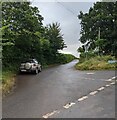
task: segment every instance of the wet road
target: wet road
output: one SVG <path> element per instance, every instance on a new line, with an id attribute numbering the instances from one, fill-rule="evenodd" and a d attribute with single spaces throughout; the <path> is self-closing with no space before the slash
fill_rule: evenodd
<path id="1" fill-rule="evenodd" d="M 115 110 L 114 105 L 115 107 L 115 94 L 114 85 L 110 86 L 110 87 L 105 89 L 96 95 L 92 95 L 91 97 L 84 101 L 80 102 L 73 107 L 68 110 L 69 109 L 64 109 L 63 106 L 73 101 L 77 101 L 78 98 L 81 98 L 81 96 L 85 96 L 94 91 L 105 85 L 110 84 L 110 81 L 107 80 L 115 76 L 115 71 L 81 71 L 75 70 L 74 66 L 77 62 L 78 61 L 73 61 L 73 62 L 63 65 L 53 67 L 46 69 L 45 69 L 40 73 L 37 75 L 26 74 L 20 75 L 17 78 L 18 85 L 14 93 L 3 99 L 3 118 L 40 118 L 44 115 L 53 111 L 57 110 L 61 110 L 60 115 L 59 113 L 52 117 L 60 117 L 58 118 L 64 117 L 66 118 L 67 116 L 72 118 L 77 117 L 77 118 L 82 117 L 90 117 L 93 115 L 94 117 L 98 117 L 99 112 L 97 108 L 102 110 L 104 114 L 102 114 L 102 118 L 106 114 L 106 118 L 109 117 L 114 117 Z M 89 108 L 90 109 L 87 115 L 86 113 Z M 69 110 L 72 110 L 71 114 L 69 114 Z M 102 100 L 106 102 L 101 102 Z M 102 103 L 104 105 L 101 107 Z M 92 105 L 93 107 L 90 106 Z"/>

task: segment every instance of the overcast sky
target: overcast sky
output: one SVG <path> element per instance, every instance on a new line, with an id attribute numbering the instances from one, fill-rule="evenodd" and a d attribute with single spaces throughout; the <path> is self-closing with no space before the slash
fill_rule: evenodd
<path id="1" fill-rule="evenodd" d="M 93 2 L 38 2 L 35 0 L 33 0 L 32 5 L 38 7 L 40 11 L 40 13 L 44 18 L 44 22 L 43 20 L 44 25 L 54 22 L 56 22 L 60 23 L 61 31 L 63 35 L 64 33 L 64 39 L 65 43 L 67 46 L 68 47 L 63 50 L 64 53 L 70 53 L 76 56 L 80 56 L 79 55 L 77 52 L 77 48 L 82 45 L 81 44 L 79 41 L 80 35 L 80 22 L 77 16 L 78 16 L 79 12 L 82 11 L 86 13 L 87 11 L 88 13 L 89 8 L 93 6 Z"/>

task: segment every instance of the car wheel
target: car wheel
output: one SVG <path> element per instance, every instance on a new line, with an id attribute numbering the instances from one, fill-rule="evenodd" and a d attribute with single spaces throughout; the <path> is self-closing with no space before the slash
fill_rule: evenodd
<path id="1" fill-rule="evenodd" d="M 36 75 L 37 73 L 38 75 L 38 69 L 37 69 L 34 71 Z"/>
<path id="2" fill-rule="evenodd" d="M 41 66 L 39 69 L 39 72 L 43 71 L 42 70 Z"/>

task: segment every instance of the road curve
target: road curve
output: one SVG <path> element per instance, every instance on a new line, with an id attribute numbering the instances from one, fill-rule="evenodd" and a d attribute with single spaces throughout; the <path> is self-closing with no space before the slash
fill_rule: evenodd
<path id="1" fill-rule="evenodd" d="M 81 71 L 75 70 L 74 66 L 77 62 L 77 60 L 76 60 L 66 64 L 57 66 L 45 69 L 40 73 L 38 75 L 26 74 L 21 75 L 17 76 L 17 87 L 14 93 L 3 99 L 3 107 L 2 111 L 3 115 L 3 118 L 40 118 L 47 113 L 51 112 L 52 111 L 61 109 L 65 104 L 71 102 L 71 101 L 75 101 L 82 96 L 86 95 L 95 90 L 109 83 L 109 81 L 106 81 L 116 75 L 114 71 Z"/>

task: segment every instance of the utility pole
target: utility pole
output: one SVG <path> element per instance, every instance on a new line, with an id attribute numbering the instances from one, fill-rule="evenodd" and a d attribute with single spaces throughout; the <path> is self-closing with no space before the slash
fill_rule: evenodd
<path id="1" fill-rule="evenodd" d="M 99 29 L 98 34 L 98 38 L 100 41 L 100 26 Z"/>
<path id="2" fill-rule="evenodd" d="M 87 55 L 88 49 L 86 45 L 85 47 L 86 59 L 87 61 Z"/>
<path id="3" fill-rule="evenodd" d="M 98 39 L 100 42 L 100 28 L 99 26 L 98 35 Z M 98 57 L 100 55 L 99 51 L 100 53 L 100 48 L 98 44 L 98 49 L 99 49 L 98 53 Z"/>

